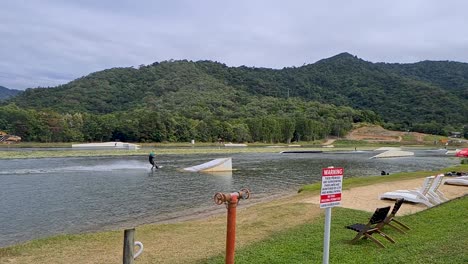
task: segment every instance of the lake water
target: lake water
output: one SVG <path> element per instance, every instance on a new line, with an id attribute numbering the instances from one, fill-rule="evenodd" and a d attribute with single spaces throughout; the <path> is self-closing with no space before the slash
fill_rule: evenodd
<path id="1" fill-rule="evenodd" d="M 157 164 L 164 166 L 151 174 L 147 156 L 52 158 L 0 160 L 0 248 L 32 239 L 45 237 L 63 233 L 72 233 L 116 229 L 136 226 L 147 223 L 160 222 L 217 211 L 225 210 L 224 206 L 214 205 L 213 196 L 216 192 L 234 192 L 246 187 L 252 191 L 251 199 L 242 201 L 241 204 L 254 203 L 273 195 L 290 194 L 296 192 L 300 186 L 319 181 L 321 176 L 321 168 L 329 166 L 345 167 L 345 177 L 364 176 L 379 176 L 381 169 L 391 173 L 405 171 L 432 170 L 458 164 L 459 160 L 445 156 L 443 150 L 415 151 L 415 157 L 383 159 L 369 159 L 375 152 L 354 152 L 303 154 L 257 153 L 237 154 L 231 155 L 234 171 L 229 175 L 214 175 L 201 173 L 181 172 L 182 168 L 198 165 L 216 158 L 229 157 L 221 154 L 171 155 L 157 155 Z"/>

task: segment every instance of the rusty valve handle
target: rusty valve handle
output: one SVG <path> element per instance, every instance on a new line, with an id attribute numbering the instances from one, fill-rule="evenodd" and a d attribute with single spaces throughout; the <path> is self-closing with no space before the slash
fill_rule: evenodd
<path id="1" fill-rule="evenodd" d="M 217 205 L 220 205 L 224 203 L 230 202 L 231 198 L 233 194 L 237 194 L 239 200 L 242 199 L 249 199 L 250 195 L 250 191 L 248 189 L 244 188 L 239 191 L 240 192 L 226 194 L 224 193 L 219 192 L 214 195 L 214 200 Z"/>
<path id="2" fill-rule="evenodd" d="M 246 188 L 241 189 L 238 193 L 239 193 L 239 197 L 241 197 L 243 199 L 249 199 L 250 195 L 250 190 Z"/>
<path id="3" fill-rule="evenodd" d="M 217 205 L 221 205 L 222 204 L 227 200 L 225 194 L 219 192 L 214 195 L 214 200 Z"/>

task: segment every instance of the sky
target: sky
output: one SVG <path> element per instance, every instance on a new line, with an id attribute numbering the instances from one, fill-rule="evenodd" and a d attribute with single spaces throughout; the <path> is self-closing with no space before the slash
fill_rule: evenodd
<path id="1" fill-rule="evenodd" d="M 3 0 L 0 4 L 0 86 L 22 90 L 28 88 L 56 86 L 97 71 L 115 67 L 136 67 L 170 59 L 205 60 L 217 61 L 232 66 L 266 67 L 280 69 L 284 67 L 302 66 L 346 51 L 370 62 L 409 63 L 425 60 L 446 60 L 468 62 L 468 1 L 440 0 L 364 0 L 360 1 L 340 0 L 319 1 L 315 0 L 264 1 L 248 0 L 225 1 L 219 0 L 173 0 L 169 1 L 149 0 Z"/>

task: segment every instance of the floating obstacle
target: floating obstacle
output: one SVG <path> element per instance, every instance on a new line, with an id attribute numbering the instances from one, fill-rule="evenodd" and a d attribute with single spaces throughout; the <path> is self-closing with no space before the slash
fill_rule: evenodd
<path id="1" fill-rule="evenodd" d="M 381 147 L 374 150 L 375 151 L 384 151 L 397 150 L 401 150 L 401 148 L 399 147 Z"/>
<path id="2" fill-rule="evenodd" d="M 397 150 L 388 150 L 388 151 L 381 153 L 370 158 L 384 158 L 401 157 L 414 156 L 414 152 L 405 151 Z"/>
<path id="3" fill-rule="evenodd" d="M 460 149 L 457 149 L 453 150 L 447 150 L 445 154 L 448 155 L 454 155 L 458 152 L 462 150 Z"/>
<path id="4" fill-rule="evenodd" d="M 232 171 L 232 158 L 219 158 L 221 159 L 216 159 L 199 165 L 186 168 L 182 169 L 185 171 L 196 172 L 219 172 Z"/>
<path id="5" fill-rule="evenodd" d="M 318 150 L 293 150 L 289 151 L 282 151 L 279 153 L 283 154 L 300 153 L 321 153 L 324 151 Z"/>
<path id="6" fill-rule="evenodd" d="M 273 145 L 271 146 L 266 146 L 266 148 L 298 148 L 303 146 L 300 145 L 286 145 L 288 146 L 282 145 Z"/>
<path id="7" fill-rule="evenodd" d="M 247 144 L 240 144 L 228 143 L 223 145 L 226 147 L 247 147 Z"/>
<path id="8" fill-rule="evenodd" d="M 76 144 L 72 144 L 72 148 L 87 149 L 122 149 L 135 150 L 139 149 L 139 145 L 130 143 L 118 142 L 105 142 L 101 143 L 94 143 Z"/>

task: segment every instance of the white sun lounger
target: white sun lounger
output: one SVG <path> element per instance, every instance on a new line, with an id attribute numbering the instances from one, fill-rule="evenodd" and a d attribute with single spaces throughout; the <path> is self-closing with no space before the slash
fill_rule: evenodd
<path id="1" fill-rule="evenodd" d="M 448 179 L 445 180 L 444 184 L 453 185 L 457 185 L 468 186 L 468 176 L 459 176 L 461 177 L 456 177 Z"/>
<path id="2" fill-rule="evenodd" d="M 435 178 L 435 176 L 428 176 L 427 178 L 426 176 L 421 187 L 419 188 L 407 190 L 398 190 L 392 192 L 417 192 L 425 196 L 426 196 Z"/>
<path id="3" fill-rule="evenodd" d="M 439 175 L 436 177 L 432 176 L 426 177 L 424 181 L 422 186 L 418 189 L 410 190 L 398 190 L 390 192 L 383 193 L 380 197 L 380 199 L 391 199 L 389 200 L 404 199 L 409 202 L 420 203 L 427 205 L 425 206 L 431 207 L 440 203 L 446 200 L 445 196 L 438 190 L 443 178 L 443 175 Z"/>
<path id="4" fill-rule="evenodd" d="M 428 191 L 427 197 L 428 196 L 429 196 L 431 201 L 435 201 L 438 204 L 448 201 L 448 197 L 447 199 L 444 194 L 439 190 L 440 185 L 441 186 L 444 179 L 444 174 L 441 174 L 437 175 Z"/>

